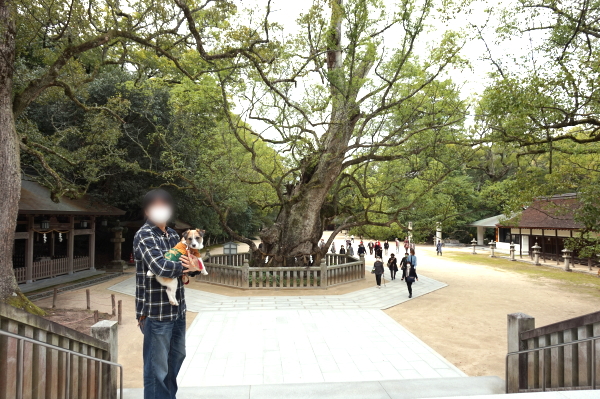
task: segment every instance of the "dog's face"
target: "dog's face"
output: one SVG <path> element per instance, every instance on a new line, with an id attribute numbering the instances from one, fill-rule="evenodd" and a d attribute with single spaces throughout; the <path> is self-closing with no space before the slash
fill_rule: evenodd
<path id="1" fill-rule="evenodd" d="M 199 250 L 203 248 L 203 238 L 205 230 L 196 229 L 192 230 L 188 230 L 183 233 L 182 238 L 182 242 L 186 244 L 190 248 L 194 249 Z"/>

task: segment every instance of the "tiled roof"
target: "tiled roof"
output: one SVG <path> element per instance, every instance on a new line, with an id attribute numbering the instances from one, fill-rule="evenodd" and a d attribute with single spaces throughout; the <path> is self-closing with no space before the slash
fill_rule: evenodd
<path id="1" fill-rule="evenodd" d="M 576 194 L 564 194 L 546 198 L 539 198 L 534 201 L 531 206 L 526 209 L 519 215 L 503 222 L 497 225 L 503 227 L 528 228 L 567 229 L 580 229 L 584 227 L 582 224 L 574 220 L 574 213 L 581 205 L 577 198 Z"/>
<path id="2" fill-rule="evenodd" d="M 125 211 L 109 205 L 94 199 L 88 194 L 76 199 L 61 197 L 59 202 L 55 202 L 51 200 L 50 190 L 33 181 L 26 180 L 22 180 L 21 193 L 21 197 L 19 203 L 19 213 L 24 214 L 85 215 L 104 215 L 108 216 L 113 215 L 124 215 Z"/>

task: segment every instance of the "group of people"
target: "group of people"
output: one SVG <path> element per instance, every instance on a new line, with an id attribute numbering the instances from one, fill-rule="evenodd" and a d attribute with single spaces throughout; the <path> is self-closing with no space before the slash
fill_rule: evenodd
<path id="1" fill-rule="evenodd" d="M 391 254 L 387 262 L 387 266 L 390 271 L 391 279 L 395 280 L 398 271 L 401 271 L 401 280 L 405 281 L 408 288 L 409 298 L 412 298 L 412 284 L 416 281 L 418 281 L 418 276 L 416 271 L 417 263 L 417 259 L 415 255 L 415 249 L 413 248 L 406 252 L 404 256 L 400 261 L 400 266 L 398 266 L 398 261 L 394 253 Z M 382 279 L 384 274 L 384 265 L 382 256 L 376 256 L 376 258 L 372 272 L 376 278 L 377 287 L 381 288 Z"/>

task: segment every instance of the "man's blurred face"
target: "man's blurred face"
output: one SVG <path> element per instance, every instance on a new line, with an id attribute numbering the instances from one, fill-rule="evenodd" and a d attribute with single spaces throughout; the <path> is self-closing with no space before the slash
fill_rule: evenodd
<path id="1" fill-rule="evenodd" d="M 146 216 L 149 220 L 155 224 L 160 225 L 164 225 L 169 221 L 173 214 L 173 210 L 171 205 L 167 203 L 160 199 L 156 199 L 146 208 L 145 212 Z"/>

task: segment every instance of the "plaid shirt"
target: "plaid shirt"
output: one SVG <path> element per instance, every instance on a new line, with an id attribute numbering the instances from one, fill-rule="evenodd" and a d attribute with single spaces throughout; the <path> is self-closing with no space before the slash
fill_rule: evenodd
<path id="1" fill-rule="evenodd" d="M 164 258 L 164 254 L 179 242 L 179 235 L 172 229 L 168 227 L 166 233 L 152 223 L 148 221 L 138 231 L 134 238 L 134 253 L 136 268 L 136 314 L 137 320 L 142 316 L 161 321 L 170 321 L 175 320 L 184 315 L 186 308 L 184 294 L 184 286 L 181 280 L 183 270 L 181 262 L 170 261 Z M 159 283 L 154 276 L 148 278 L 146 274 L 149 269 L 155 274 L 153 275 L 171 278 L 178 278 L 178 285 L 176 296 L 180 306 L 174 306 L 170 304 L 166 292 L 166 288 Z"/>

